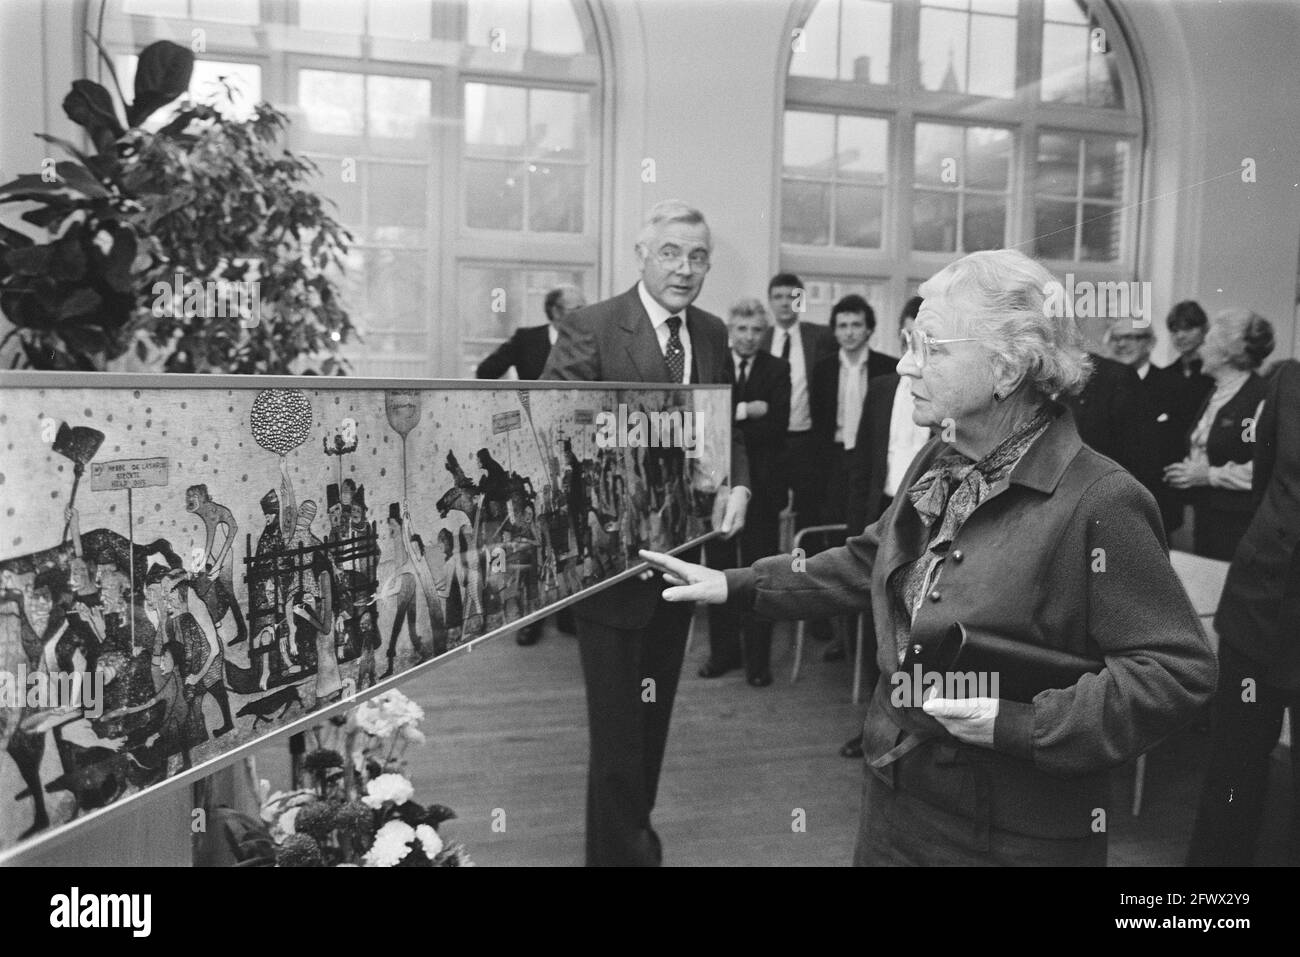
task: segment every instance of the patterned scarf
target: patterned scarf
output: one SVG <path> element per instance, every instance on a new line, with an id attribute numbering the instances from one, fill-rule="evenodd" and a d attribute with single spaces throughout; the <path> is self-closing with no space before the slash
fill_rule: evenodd
<path id="1" fill-rule="evenodd" d="M 1009 475 L 1031 445 L 1049 426 L 1053 418 L 1051 407 L 1045 404 L 1034 415 L 976 463 L 955 450 L 941 456 L 906 492 L 924 525 L 931 530 L 931 538 L 926 552 L 914 561 L 901 567 L 891 576 L 894 593 L 905 614 L 898 616 L 898 628 L 895 636 L 900 663 L 910 640 L 911 622 L 924 595 L 935 582 L 949 547 L 965 521 L 988 495 L 992 487 Z"/>

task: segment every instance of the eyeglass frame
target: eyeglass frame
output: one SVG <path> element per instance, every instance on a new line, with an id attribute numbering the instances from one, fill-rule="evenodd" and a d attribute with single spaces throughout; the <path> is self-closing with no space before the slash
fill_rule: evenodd
<path id="1" fill-rule="evenodd" d="M 666 255 L 667 249 L 675 244 L 669 244 L 669 246 L 653 251 L 653 256 L 660 266 L 667 268 L 676 269 L 684 262 L 688 265 L 692 273 L 705 273 L 711 268 L 711 257 L 707 250 L 703 250 L 704 260 L 693 260 L 689 258 L 696 253 L 684 254 L 679 247 L 676 255 Z"/>
<path id="2" fill-rule="evenodd" d="M 914 328 L 903 332 L 905 346 L 907 353 L 911 354 L 919 369 L 923 369 L 928 361 L 932 345 L 942 345 L 961 342 L 976 342 L 982 340 L 970 337 L 937 339 L 920 330 Z M 914 337 L 921 343 L 922 349 L 918 351 L 912 344 Z"/>

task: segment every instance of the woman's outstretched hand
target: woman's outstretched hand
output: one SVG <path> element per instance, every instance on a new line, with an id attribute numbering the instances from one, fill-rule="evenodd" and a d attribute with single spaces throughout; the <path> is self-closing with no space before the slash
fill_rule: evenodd
<path id="1" fill-rule="evenodd" d="M 695 564 L 688 563 L 666 554 L 641 549 L 638 555 L 652 566 L 663 573 L 666 582 L 673 586 L 663 590 L 664 599 L 671 602 L 703 602 L 709 604 L 721 604 L 726 602 L 728 595 L 726 578 L 722 571 Z"/>

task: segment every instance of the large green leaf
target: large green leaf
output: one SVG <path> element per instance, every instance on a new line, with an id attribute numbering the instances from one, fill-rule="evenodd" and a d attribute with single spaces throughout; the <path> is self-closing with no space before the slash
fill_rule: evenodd
<path id="1" fill-rule="evenodd" d="M 169 41 L 160 40 L 143 49 L 138 62 L 135 78 L 135 100 L 127 111 L 128 126 L 137 127 L 152 114 L 176 99 L 188 90 L 194 67 L 194 55 L 191 50 Z"/>
<path id="2" fill-rule="evenodd" d="M 124 133 L 111 96 L 104 87 L 90 80 L 82 79 L 73 82 L 71 90 L 62 103 L 64 112 L 73 122 L 86 129 L 99 152 L 104 153 L 111 149 L 114 142 Z"/>

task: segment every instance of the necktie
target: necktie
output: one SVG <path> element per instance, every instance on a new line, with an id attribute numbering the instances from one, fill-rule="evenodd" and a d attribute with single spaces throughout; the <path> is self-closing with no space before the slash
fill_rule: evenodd
<path id="1" fill-rule="evenodd" d="M 744 393 L 747 382 L 747 370 L 748 358 L 741 358 L 737 382 L 737 392 L 738 396 L 743 398 Z"/>
<path id="2" fill-rule="evenodd" d="M 682 320 L 680 316 L 671 316 L 666 320 L 669 330 L 669 338 L 665 354 L 665 358 L 669 373 L 670 380 L 675 383 L 682 383 L 685 364 L 685 351 L 679 336 L 679 331 Z"/>
<path id="3" fill-rule="evenodd" d="M 790 358 L 791 342 L 791 337 L 789 332 L 785 332 L 781 352 L 781 357 L 783 360 L 788 362 Z"/>

